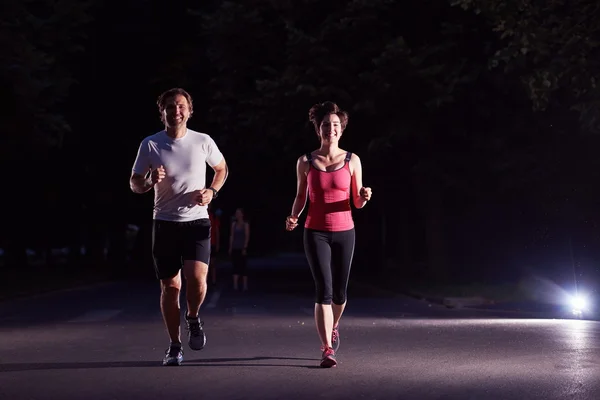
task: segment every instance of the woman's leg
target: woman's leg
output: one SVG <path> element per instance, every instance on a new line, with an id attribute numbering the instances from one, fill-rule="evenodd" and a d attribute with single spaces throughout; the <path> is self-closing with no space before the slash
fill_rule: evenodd
<path id="1" fill-rule="evenodd" d="M 242 286 L 242 290 L 247 292 L 248 288 L 248 283 L 247 262 L 247 255 L 242 254 L 241 257 L 241 266 Z"/>
<path id="2" fill-rule="evenodd" d="M 331 262 L 333 297 L 332 295 L 333 323 L 333 327 L 337 327 L 344 311 L 347 299 L 347 289 L 355 245 L 355 232 L 353 228 L 352 230 L 340 232 L 333 232 L 331 248 L 332 254 Z"/>
<path id="3" fill-rule="evenodd" d="M 211 277 L 211 282 L 213 285 L 217 283 L 217 259 L 216 250 L 213 248 L 211 248 L 211 254 L 210 258 L 209 269 Z"/>
<path id="4" fill-rule="evenodd" d="M 305 229 L 304 234 L 304 244 L 305 252 L 315 284 L 315 321 L 318 334 L 324 347 L 331 347 L 331 336 L 333 324 L 333 314 L 331 305 L 332 301 L 332 280 L 330 263 L 331 259 L 331 249 L 329 243 L 330 232 L 323 232 Z"/>
<path id="5" fill-rule="evenodd" d="M 240 262 L 241 254 L 241 250 L 233 250 L 231 256 L 232 265 L 233 279 L 233 288 L 236 292 L 239 288 L 239 281 L 241 266 Z"/>

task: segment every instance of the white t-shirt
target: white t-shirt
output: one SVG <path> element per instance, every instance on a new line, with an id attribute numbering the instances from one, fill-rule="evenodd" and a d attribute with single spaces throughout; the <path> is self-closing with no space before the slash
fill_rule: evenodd
<path id="1" fill-rule="evenodd" d="M 168 136 L 164 130 L 147 137 L 141 142 L 136 159 L 132 168 L 133 172 L 145 176 L 150 168 L 155 169 L 162 165 L 166 172 L 166 178 L 154 186 L 155 193 L 153 218 L 161 220 L 185 222 L 208 217 L 207 206 L 199 206 L 193 197 L 194 191 L 206 188 L 206 164 L 214 167 L 222 161 L 223 156 L 213 139 L 209 135 L 188 129 L 184 137 L 174 139 Z"/>

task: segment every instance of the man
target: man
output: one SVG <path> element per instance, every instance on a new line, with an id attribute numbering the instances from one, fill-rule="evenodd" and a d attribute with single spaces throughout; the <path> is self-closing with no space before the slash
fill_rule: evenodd
<path id="1" fill-rule="evenodd" d="M 165 129 L 142 140 L 133 166 L 130 181 L 131 190 L 136 193 L 145 193 L 154 188 L 154 198 L 152 252 L 156 276 L 160 280 L 161 290 L 160 307 L 171 342 L 162 365 L 180 365 L 184 359 L 180 334 L 180 312 L 181 270 L 186 278 L 186 296 L 187 308 L 185 320 L 188 332 L 188 344 L 191 350 L 201 350 L 207 342 L 199 312 L 206 294 L 208 265 L 210 257 L 210 243 L 211 229 L 207 206 L 218 194 L 226 179 L 228 171 L 225 159 L 212 138 L 206 134 L 187 129 L 187 123 L 193 112 L 192 97 L 182 88 L 173 88 L 159 95 L 157 104 Z M 211 185 L 206 188 L 206 164 L 212 167 L 215 173 Z"/>

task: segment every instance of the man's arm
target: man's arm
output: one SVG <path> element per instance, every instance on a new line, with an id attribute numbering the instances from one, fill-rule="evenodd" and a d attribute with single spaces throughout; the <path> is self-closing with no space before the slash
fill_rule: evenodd
<path id="1" fill-rule="evenodd" d="M 212 167 L 215 173 L 212 182 L 210 186 L 218 192 L 220 191 L 224 184 L 228 176 L 228 167 L 224 157 L 218 164 Z"/>
<path id="2" fill-rule="evenodd" d="M 144 176 L 133 172 L 130 181 L 130 187 L 133 192 L 140 194 L 145 193 L 152 189 L 154 185 L 148 173 Z"/>
<path id="3" fill-rule="evenodd" d="M 154 181 L 152 179 L 152 168 L 150 161 L 149 147 L 147 142 L 145 139 L 140 145 L 132 169 L 132 174 L 130 178 L 130 187 L 133 192 L 140 194 L 148 192 L 154 185 Z"/>

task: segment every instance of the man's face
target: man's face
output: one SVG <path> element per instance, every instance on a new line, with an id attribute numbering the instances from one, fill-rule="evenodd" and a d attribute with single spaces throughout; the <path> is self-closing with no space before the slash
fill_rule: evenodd
<path id="1" fill-rule="evenodd" d="M 184 96 L 180 95 L 176 95 L 171 97 L 166 100 L 165 105 L 163 112 L 163 120 L 166 126 L 171 128 L 175 128 L 179 126 L 185 126 L 187 122 L 191 115 L 190 106 L 187 100 Z"/>

